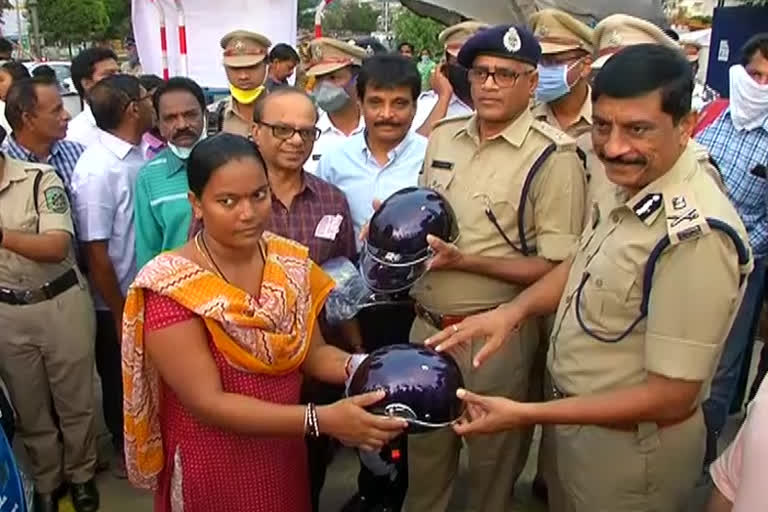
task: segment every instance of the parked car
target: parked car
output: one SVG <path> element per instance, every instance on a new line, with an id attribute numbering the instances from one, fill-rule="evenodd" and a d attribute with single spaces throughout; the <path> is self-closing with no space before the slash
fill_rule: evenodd
<path id="1" fill-rule="evenodd" d="M 61 92 L 63 95 L 70 94 L 78 94 L 72 80 L 71 71 L 71 63 L 68 61 L 49 61 L 43 62 L 31 61 L 25 63 L 31 74 L 38 66 L 47 65 L 53 69 L 60 86 Z"/>

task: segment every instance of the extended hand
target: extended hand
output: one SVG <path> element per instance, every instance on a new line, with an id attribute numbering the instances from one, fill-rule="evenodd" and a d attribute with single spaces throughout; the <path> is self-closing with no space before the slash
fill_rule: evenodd
<path id="1" fill-rule="evenodd" d="M 402 433 L 407 426 L 407 422 L 403 419 L 372 415 L 363 408 L 381 401 L 385 396 L 385 391 L 376 391 L 341 400 L 331 405 L 317 408 L 318 420 L 319 427 L 321 432 L 337 439 L 347 446 L 357 447 L 364 450 L 371 451 L 379 450 L 390 441 Z"/>
<path id="2" fill-rule="evenodd" d="M 440 97 L 449 97 L 454 93 L 453 88 L 444 71 L 447 65 L 444 61 L 433 70 L 430 79 L 430 84 L 435 93 Z"/>
<path id="3" fill-rule="evenodd" d="M 457 247 L 453 244 L 448 243 L 432 235 L 427 235 L 427 241 L 433 253 L 428 265 L 428 270 L 455 269 L 459 267 L 463 259 L 463 255 Z"/>
<path id="4" fill-rule="evenodd" d="M 370 222 L 366 222 L 362 227 L 359 236 L 359 241 L 364 241 L 368 238 L 369 226 Z M 383 202 L 374 198 L 372 205 L 374 212 L 378 211 L 382 203 Z"/>
<path id="5" fill-rule="evenodd" d="M 438 351 L 445 351 L 457 345 L 469 343 L 474 339 L 480 338 L 485 340 L 485 344 L 474 358 L 473 365 L 477 368 L 503 345 L 511 332 L 517 329 L 524 318 L 523 314 L 512 303 L 501 306 L 494 310 L 468 317 L 461 322 L 449 327 L 425 340 L 426 345 L 434 348 Z"/>
<path id="6" fill-rule="evenodd" d="M 458 435 L 492 434 L 518 427 L 529 426 L 526 411 L 529 404 L 515 402 L 506 398 L 482 396 L 461 389 L 457 391 L 457 396 L 465 402 L 467 409 L 464 416 L 453 428 Z"/>

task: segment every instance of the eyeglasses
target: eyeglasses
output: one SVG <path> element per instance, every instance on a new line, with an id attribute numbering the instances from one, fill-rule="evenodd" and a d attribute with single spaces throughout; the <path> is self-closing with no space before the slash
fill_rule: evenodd
<path id="1" fill-rule="evenodd" d="M 263 122 L 256 123 L 270 128 L 274 137 L 283 140 L 287 140 L 292 138 L 297 133 L 304 142 L 313 142 L 318 140 L 321 134 L 321 130 L 318 128 L 314 128 L 298 129 L 290 126 L 282 125 L 275 125 Z"/>
<path id="2" fill-rule="evenodd" d="M 476 85 L 480 85 L 486 82 L 489 76 L 492 77 L 497 86 L 501 88 L 510 88 L 516 85 L 521 76 L 530 74 L 535 70 L 531 70 L 521 73 L 503 68 L 492 71 L 486 68 L 471 68 L 468 72 L 468 80 Z"/>

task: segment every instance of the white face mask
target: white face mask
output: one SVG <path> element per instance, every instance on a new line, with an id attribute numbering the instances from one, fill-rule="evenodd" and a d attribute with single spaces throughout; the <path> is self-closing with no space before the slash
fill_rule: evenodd
<path id="1" fill-rule="evenodd" d="M 739 130 L 751 130 L 763 127 L 768 128 L 768 84 L 762 85 L 755 82 L 742 65 L 735 65 L 730 68 L 730 111 L 734 126 Z"/>
<path id="2" fill-rule="evenodd" d="M 207 128 L 204 123 L 202 132 L 199 138 L 195 142 L 192 146 L 188 147 L 181 147 L 173 144 L 169 142 L 167 145 L 170 150 L 180 159 L 186 161 L 189 157 L 192 151 L 196 145 L 207 137 Z"/>

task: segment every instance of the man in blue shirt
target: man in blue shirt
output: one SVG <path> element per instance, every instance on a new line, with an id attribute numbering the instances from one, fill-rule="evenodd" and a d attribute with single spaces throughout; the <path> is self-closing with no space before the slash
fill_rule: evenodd
<path id="1" fill-rule="evenodd" d="M 747 229 L 754 256 L 754 270 L 750 276 L 744 298 L 728 338 L 711 387 L 710 396 L 703 407 L 708 430 L 708 438 L 706 462 L 711 462 L 716 455 L 717 440 L 725 424 L 730 407 L 737 394 L 742 369 L 751 352 L 765 289 L 766 267 L 768 260 L 768 177 L 766 168 L 768 164 L 768 32 L 752 37 L 743 48 L 741 62 L 730 69 L 730 106 L 697 137 L 697 141 L 708 149 L 712 157 L 721 169 L 729 197 L 738 211 Z"/>
<path id="2" fill-rule="evenodd" d="M 335 151 L 324 155 L 320 161 L 317 173 L 319 177 L 341 189 L 347 196 L 355 229 L 357 235 L 373 213 L 373 200 L 382 201 L 398 190 L 411 186 L 416 186 L 426 150 L 427 138 L 409 132 L 416 110 L 416 104 L 421 88 L 418 71 L 411 61 L 396 55 L 378 55 L 369 58 L 362 66 L 357 82 L 357 89 L 365 124 L 365 130 L 351 137 Z"/>
<path id="3" fill-rule="evenodd" d="M 375 55 L 364 61 L 357 79 L 357 92 L 365 123 L 365 130 L 351 137 L 333 151 L 323 154 L 316 175 L 343 190 L 347 198 L 356 235 L 372 216 L 374 200 L 382 201 L 400 189 L 417 185 L 427 146 L 427 138 L 409 131 L 416 112 L 416 103 L 421 91 L 421 79 L 415 64 L 410 60 L 398 55 Z M 369 352 L 384 345 L 407 342 L 415 314 L 411 303 L 401 305 L 367 308 L 358 315 L 365 350 Z M 389 476 L 376 477 L 363 467 L 358 479 L 360 493 L 342 510 L 356 510 L 360 507 L 382 506 L 400 511 L 407 487 L 407 455 L 404 449 L 400 459 L 400 471 L 394 482 L 390 482 Z"/>

